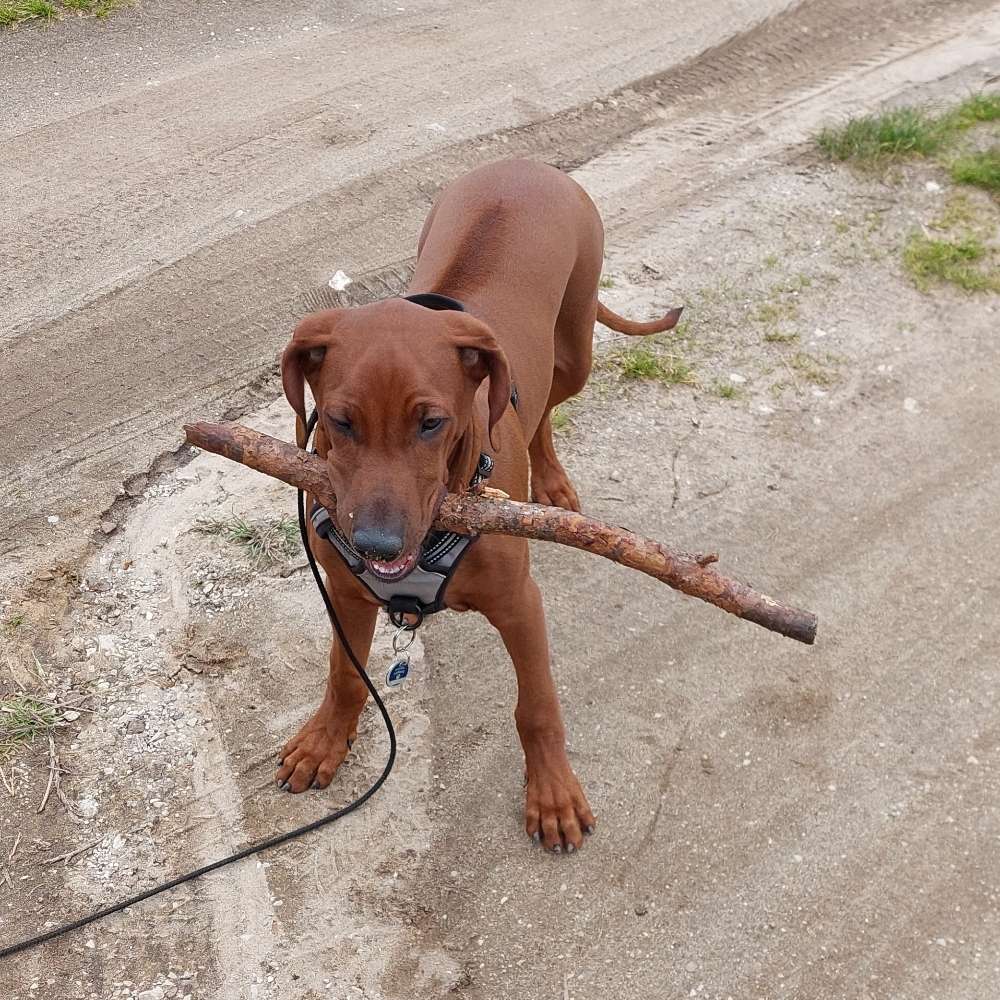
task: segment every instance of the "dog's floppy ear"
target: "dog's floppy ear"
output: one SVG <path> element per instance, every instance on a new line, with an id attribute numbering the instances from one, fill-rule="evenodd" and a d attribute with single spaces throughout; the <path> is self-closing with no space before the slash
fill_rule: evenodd
<path id="1" fill-rule="evenodd" d="M 488 376 L 490 380 L 488 395 L 489 419 L 488 428 L 491 444 L 496 449 L 496 444 L 493 438 L 493 429 L 505 412 L 510 401 L 511 389 L 511 377 L 507 358 L 491 330 L 486 324 L 463 314 L 460 326 L 456 323 L 453 338 L 464 369 L 469 377 L 478 385 Z"/>
<path id="2" fill-rule="evenodd" d="M 333 323 L 327 313 L 308 317 L 297 327 L 292 339 L 283 352 L 281 362 L 282 385 L 286 398 L 303 424 L 307 421 L 304 390 L 306 379 L 321 367 L 330 344 Z"/>

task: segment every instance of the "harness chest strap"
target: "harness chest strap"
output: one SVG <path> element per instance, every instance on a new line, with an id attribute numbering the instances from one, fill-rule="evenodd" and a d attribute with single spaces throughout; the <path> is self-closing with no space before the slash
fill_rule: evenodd
<path id="1" fill-rule="evenodd" d="M 391 613 L 426 615 L 443 609 L 445 589 L 461 559 L 477 537 L 450 532 L 431 532 L 424 541 L 417 564 L 411 572 L 399 580 L 386 580 L 371 572 L 365 560 L 350 544 L 334 523 L 325 507 L 315 501 L 310 511 L 310 518 L 317 534 L 329 542 L 355 576 Z M 480 457 L 476 471 L 470 483 L 471 488 L 487 480 L 493 468 L 493 459 L 484 453 Z"/>

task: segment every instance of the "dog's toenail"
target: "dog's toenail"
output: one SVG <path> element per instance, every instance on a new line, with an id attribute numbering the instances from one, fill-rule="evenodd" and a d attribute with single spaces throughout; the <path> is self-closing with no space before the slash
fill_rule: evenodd
<path id="1" fill-rule="evenodd" d="M 572 843 L 568 844 L 566 849 L 567 853 L 572 853 L 576 850 L 575 845 L 574 846 Z"/>
<path id="2" fill-rule="evenodd" d="M 595 829 L 593 825 L 589 825 L 585 828 L 585 832 L 589 835 L 594 833 L 594 829 Z"/>
<path id="3" fill-rule="evenodd" d="M 539 843 L 541 839 L 540 833 L 536 831 L 531 838 L 534 843 Z"/>
<path id="4" fill-rule="evenodd" d="M 347 739 L 346 743 L 347 745 L 348 750 L 351 750 L 353 746 L 353 742 L 351 739 Z"/>
<path id="5" fill-rule="evenodd" d="M 552 848 L 552 852 L 555 854 L 561 854 L 562 850 L 562 846 L 557 844 Z"/>

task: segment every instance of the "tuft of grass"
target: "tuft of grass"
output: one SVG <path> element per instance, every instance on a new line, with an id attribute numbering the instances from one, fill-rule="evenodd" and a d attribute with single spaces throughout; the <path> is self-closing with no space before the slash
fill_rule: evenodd
<path id="1" fill-rule="evenodd" d="M 843 161 L 870 162 L 907 155 L 933 155 L 943 146 L 949 130 L 940 118 L 921 108 L 905 107 L 851 119 L 839 126 L 829 126 L 821 130 L 816 138 L 817 144 L 828 158 Z"/>
<path id="2" fill-rule="evenodd" d="M 727 382 L 715 381 L 713 388 L 716 394 L 721 398 L 729 400 L 739 398 L 740 393 L 736 386 Z"/>
<path id="3" fill-rule="evenodd" d="M 18 694 L 0 700 L 0 759 L 4 759 L 25 746 L 29 745 L 56 725 L 58 721 L 56 709 L 52 705 L 23 694 Z"/>
<path id="4" fill-rule="evenodd" d="M 981 123 L 1000 120 L 1000 93 L 978 93 L 969 96 L 953 108 L 940 113 L 919 107 L 900 107 L 883 112 L 851 119 L 839 126 L 827 126 L 816 135 L 816 143 L 827 158 L 872 165 L 878 162 L 913 155 L 930 156 L 939 152 L 961 132 Z"/>
<path id="5" fill-rule="evenodd" d="M 550 411 L 550 423 L 554 432 L 559 433 L 565 431 L 569 427 L 572 422 L 565 404 L 559 404 Z"/>
<path id="6" fill-rule="evenodd" d="M 987 258 L 987 249 L 978 238 L 968 235 L 955 241 L 932 239 L 920 234 L 914 234 L 906 244 L 903 254 L 904 267 L 920 290 L 927 290 L 932 281 L 951 283 L 967 291 L 1000 291 L 1000 269 L 978 266 Z"/>
<path id="7" fill-rule="evenodd" d="M 779 259 L 777 255 L 773 254 L 769 254 L 763 258 L 763 266 L 767 269 L 773 269 L 777 267 L 779 263 Z"/>
<path id="8" fill-rule="evenodd" d="M 27 619 L 23 613 L 14 613 L 5 620 L 0 627 L 5 635 L 11 636 L 15 631 L 26 623 Z"/>
<path id="9" fill-rule="evenodd" d="M 201 533 L 219 536 L 241 546 L 257 566 L 265 566 L 275 563 L 282 557 L 293 553 L 298 546 L 299 532 L 297 521 L 289 516 L 268 519 L 248 520 L 237 515 L 223 517 L 211 515 L 200 518 L 195 525 L 195 530 Z"/>
<path id="10" fill-rule="evenodd" d="M 950 169 L 951 177 L 955 182 L 977 186 L 992 192 L 1000 192 L 1000 146 L 994 146 L 986 150 L 965 154 L 952 163 Z"/>
<path id="11" fill-rule="evenodd" d="M 778 330 L 769 330 L 763 337 L 764 342 L 769 343 L 788 344 L 799 342 L 799 334 L 794 332 L 782 332 Z"/>
<path id="12" fill-rule="evenodd" d="M 655 381 L 665 384 L 679 384 L 694 385 L 698 383 L 693 369 L 682 359 L 673 355 L 660 355 L 643 345 L 622 351 L 617 358 L 620 374 L 623 379 L 630 381 Z"/>
<path id="13" fill-rule="evenodd" d="M 835 382 L 835 375 L 824 367 L 820 359 L 806 352 L 799 351 L 788 360 L 789 366 L 800 376 L 807 381 L 817 386 L 829 386 Z"/>
<path id="14" fill-rule="evenodd" d="M 952 193 L 948 198 L 939 216 L 929 222 L 929 226 L 935 230 L 944 231 L 952 230 L 960 227 L 967 230 L 973 228 L 980 219 L 976 209 L 965 194 L 957 193 Z"/>
<path id="15" fill-rule="evenodd" d="M 615 287 L 615 283 L 614 278 L 608 275 L 603 275 L 599 281 L 599 287 L 602 289 L 610 289 Z"/>
<path id="16" fill-rule="evenodd" d="M 797 312 L 797 308 L 793 303 L 776 300 L 762 302 L 753 313 L 753 319 L 764 324 L 773 324 L 780 320 L 794 318 Z"/>
<path id="17" fill-rule="evenodd" d="M 955 129 L 962 130 L 972 127 L 976 124 L 1000 120 L 1000 92 L 987 94 L 982 92 L 971 95 L 959 104 L 950 114 L 952 125 Z"/>

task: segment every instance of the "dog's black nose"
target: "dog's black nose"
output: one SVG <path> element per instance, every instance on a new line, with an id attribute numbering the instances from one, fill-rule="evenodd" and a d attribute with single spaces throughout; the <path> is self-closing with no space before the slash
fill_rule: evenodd
<path id="1" fill-rule="evenodd" d="M 386 562 L 390 562 L 403 555 L 404 541 L 404 533 L 402 523 L 384 519 L 369 521 L 362 518 L 360 512 L 355 515 L 352 537 L 353 547 L 365 558 Z"/>

